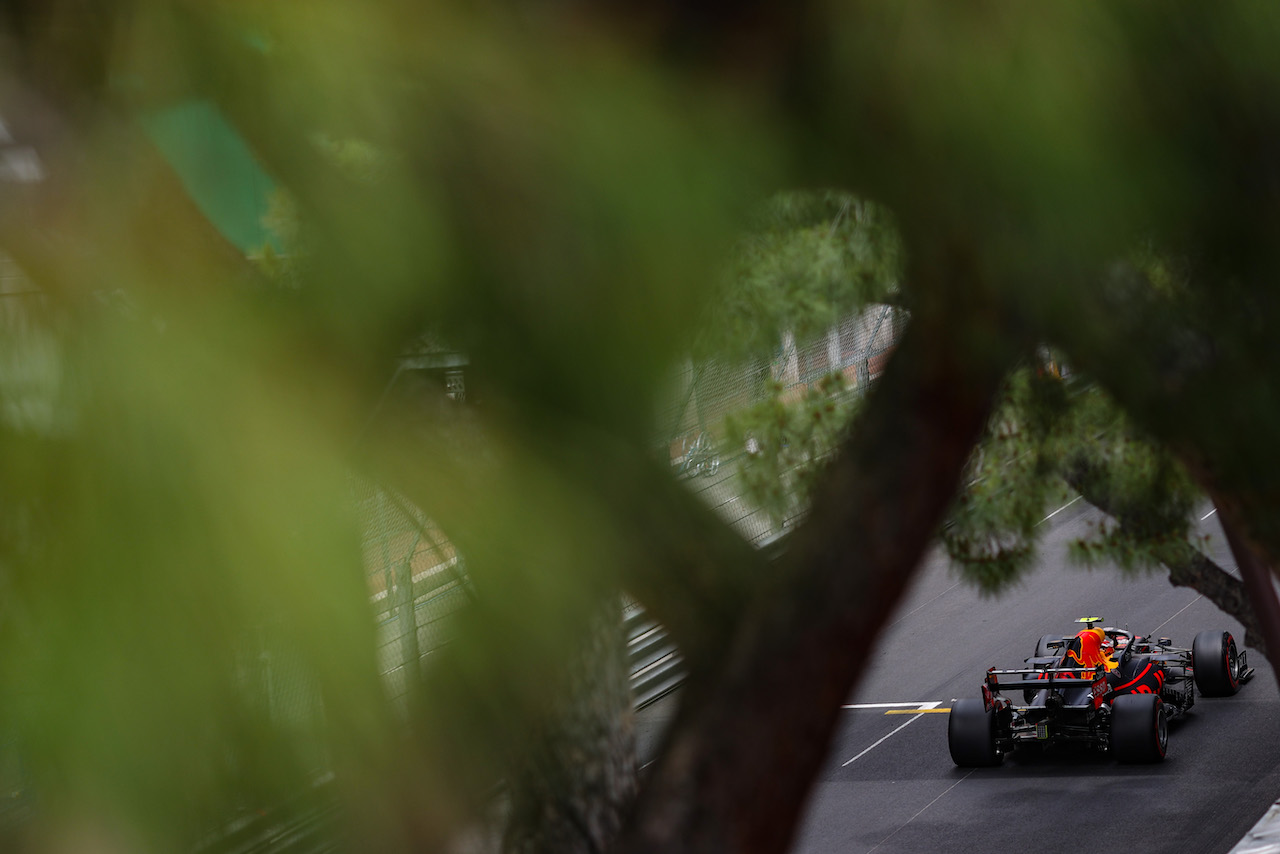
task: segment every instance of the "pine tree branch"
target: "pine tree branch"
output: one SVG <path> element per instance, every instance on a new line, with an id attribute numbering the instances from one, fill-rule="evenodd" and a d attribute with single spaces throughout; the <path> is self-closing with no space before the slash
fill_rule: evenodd
<path id="1" fill-rule="evenodd" d="M 1240 644 L 1251 646 L 1270 659 L 1268 640 L 1248 595 L 1245 583 L 1185 541 L 1158 546 L 1156 553 L 1169 571 L 1169 580 L 1172 585 L 1192 588 L 1209 600 L 1222 611 L 1237 620 L 1246 631 Z"/>
<path id="2" fill-rule="evenodd" d="M 1211 601 L 1220 609 L 1238 621 L 1245 628 L 1245 636 L 1240 642 L 1253 647 L 1269 658 L 1269 639 L 1254 609 L 1244 583 L 1184 540 L 1173 540 L 1156 545 L 1154 552 L 1169 571 L 1169 580 L 1172 585 L 1190 587 Z M 1064 469 L 1065 479 L 1088 503 L 1116 519 L 1123 528 L 1125 522 L 1124 513 L 1115 503 L 1103 483 L 1101 465 L 1077 456 Z"/>
<path id="3" fill-rule="evenodd" d="M 1260 624 L 1260 634 L 1266 638 L 1267 646 L 1263 651 L 1273 668 L 1278 684 L 1280 684 L 1280 602 L 1277 598 L 1273 582 L 1273 571 L 1267 564 L 1264 554 L 1244 535 L 1239 514 L 1234 505 L 1226 502 L 1218 503 L 1215 497 L 1221 523 L 1229 544 L 1240 568 L 1246 593 Z"/>
<path id="4" fill-rule="evenodd" d="M 1262 561 L 1274 574 L 1280 567 L 1280 527 L 1273 509 L 1277 501 L 1273 478 L 1258 475 L 1276 470 L 1280 460 L 1268 429 L 1276 420 L 1276 397 L 1272 389 L 1274 372 L 1260 367 L 1273 357 L 1271 342 L 1233 341 L 1237 337 L 1228 322 L 1242 322 L 1237 316 L 1216 329 L 1203 327 L 1195 317 L 1195 304 L 1177 306 L 1160 302 L 1140 288 L 1114 285 L 1105 289 L 1086 284 L 1073 289 L 1073 310 L 1053 312 L 1051 305 L 1026 302 L 1029 314 L 1039 314 L 1039 326 L 1063 346 L 1074 366 L 1097 379 L 1137 423 L 1159 440 L 1166 443 L 1220 508 L 1224 501 L 1238 508 L 1238 522 Z M 1237 430 L 1222 430 L 1219 403 L 1229 400 Z M 1248 318 L 1258 329 L 1270 329 L 1270 316 Z M 1215 296 L 1216 306 L 1235 309 L 1226 296 Z M 1241 299 L 1239 310 L 1247 313 L 1249 302 Z M 1207 290 L 1214 280 L 1196 282 Z"/>

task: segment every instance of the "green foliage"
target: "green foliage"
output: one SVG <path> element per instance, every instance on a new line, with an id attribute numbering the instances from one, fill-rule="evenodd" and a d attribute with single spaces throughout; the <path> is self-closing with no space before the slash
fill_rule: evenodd
<path id="1" fill-rule="evenodd" d="M 274 238 L 275 249 L 272 242 L 265 243 L 251 258 L 263 275 L 278 286 L 285 289 L 297 289 L 306 277 L 305 266 L 314 253 L 308 244 L 307 233 L 301 220 L 297 201 L 285 188 L 276 188 L 269 194 L 267 209 L 262 218 L 262 225 Z"/>
<path id="2" fill-rule="evenodd" d="M 1065 464 L 1079 469 L 1092 495 L 1105 496 L 1105 509 L 1112 518 L 1100 524 L 1092 535 L 1071 543 L 1071 555 L 1086 566 L 1114 565 L 1128 572 L 1156 569 L 1160 565 L 1162 552 L 1170 543 L 1187 541 L 1192 511 L 1202 496 L 1182 465 L 1177 462 L 1169 450 L 1132 427 L 1111 434 L 1108 448 L 1075 449 L 1075 456 Z M 1082 458 L 1083 454 L 1093 452 L 1093 457 Z"/>
<path id="3" fill-rule="evenodd" d="M 859 399 L 848 390 L 842 375 L 837 372 L 802 390 L 784 388 L 780 383 L 772 383 L 768 399 L 727 417 L 725 423 L 726 442 L 732 447 L 746 449 L 738 470 L 743 492 L 749 501 L 766 512 L 777 527 L 803 513 L 812 486 L 823 465 L 849 427 Z"/>
<path id="4" fill-rule="evenodd" d="M 46 105 L 69 136 L 41 150 L 59 183 L 33 186 L 15 218 L 9 187 L 0 196 L 0 246 L 18 260 L 51 304 L 32 341 L 55 352 L 49 386 L 27 396 L 0 376 L 4 410 L 56 400 L 53 415 L 6 418 L 14 439 L 0 444 L 0 483 L 8 527 L 1 533 L 0 744 L 20 743 L 29 795 L 40 797 L 33 833 L 58 850 L 60 828 L 88 827 L 86 848 L 181 851 L 238 815 L 285 803 L 333 770 L 364 848 L 437 850 L 522 744 L 521 722 L 551 705 L 548 686 L 603 597 L 617 597 L 619 568 L 640 563 L 632 532 L 598 497 L 603 456 L 645 467 L 658 385 L 689 339 L 715 265 L 747 206 L 780 183 L 775 129 L 715 89 L 690 88 L 601 36 L 559 40 L 550 21 L 507 29 L 483 11 L 434 5 L 411 11 L 327 1 L 228 7 L 137 2 L 103 5 L 111 24 L 0 38 L 30 53 L 28 68 L 84 70 L 138 81 L 117 93 L 104 80 Z M 445 664 L 433 656 L 438 687 L 412 733 L 386 693 L 350 474 L 399 485 L 464 554 L 480 600 Z M 267 218 L 286 249 L 249 264 L 202 215 L 133 123 L 151 100 L 210 97 L 280 187 Z M 467 381 L 485 397 L 465 421 L 393 377 L 403 348 L 429 327 L 471 357 Z M 283 696 L 262 655 L 296 662 L 307 696 Z M 99 307 L 94 294 L 120 292 L 128 312 Z M 26 126 L 6 102 L 5 126 Z"/>
<path id="5" fill-rule="evenodd" d="M 1059 379 L 1046 363 L 1023 369 L 1011 376 L 988 433 L 975 452 L 965 486 L 943 528 L 942 539 L 961 574 L 985 593 L 994 594 L 1016 582 L 1034 560 L 1038 528 L 1048 509 L 1077 491 L 1111 516 L 1069 547 L 1072 557 L 1090 567 L 1114 565 L 1128 572 L 1157 567 L 1161 547 L 1174 540 L 1186 540 L 1191 511 L 1200 494 L 1170 451 L 1137 428 L 1099 387 L 1083 378 Z"/>
<path id="6" fill-rule="evenodd" d="M 883 207 L 847 193 L 830 191 L 779 193 L 756 211 L 747 234 L 735 245 L 729 270 L 711 305 L 708 321 L 697 342 L 698 355 L 723 355 L 730 358 L 774 353 L 784 332 L 790 332 L 804 343 L 825 332 L 831 325 L 871 303 L 895 299 L 902 276 L 903 256 L 900 237 L 890 214 Z"/>
<path id="7" fill-rule="evenodd" d="M 660 382 L 700 333 L 697 356 L 773 353 L 784 330 L 804 341 L 869 300 L 939 301 L 976 329 L 1057 343 L 1116 392 L 1132 422 L 1094 387 L 1024 371 L 1012 377 L 945 538 L 981 589 L 998 590 L 1027 565 L 1040 513 L 1070 479 L 1096 491 L 1118 520 L 1078 549 L 1083 559 L 1146 566 L 1155 545 L 1180 535 L 1193 494 L 1185 474 L 1134 423 L 1178 441 L 1244 505 L 1260 542 L 1280 544 L 1276 297 L 1278 195 L 1274 190 L 1280 6 L 1255 3 L 917 3 L 773 4 L 755 27 L 633 5 L 502 4 L 69 2 L 29 0 L 1 23 L 4 126 L 38 148 L 49 180 L 0 192 L 0 241 L 50 299 L 30 345 L 43 351 L 32 394 L 3 352 L 0 551 L 0 726 L 18 745 L 40 795 L 34 849 L 187 850 L 224 816 L 304 790 L 320 752 L 332 757 L 369 850 L 442 850 L 471 793 L 490 791 L 504 750 L 518 750 L 520 712 L 544 707 L 547 680 L 622 567 L 653 566 L 648 546 L 669 520 L 656 511 L 639 523 L 603 499 L 602 459 L 644 470 Z M 376 675 L 377 651 L 347 475 L 352 469 L 397 479 L 467 557 L 483 609 L 450 660 L 450 688 L 431 695 L 437 741 L 407 739 Z M 290 260 L 263 253 L 270 286 L 210 224 L 141 129 L 155 105 L 207 99 L 297 208 L 273 208 L 278 234 L 300 228 Z M 735 443 L 757 442 L 742 476 L 776 519 L 791 514 L 854 410 L 835 380 L 790 400 L 783 390 L 727 427 Z M 459 454 L 456 425 L 424 402 L 413 427 L 367 436 L 403 345 L 429 327 L 469 354 L 483 400 L 466 432 L 484 452 Z M 325 719 L 301 724 L 272 710 L 252 662 L 261 634 L 298 659 L 325 697 Z M 837 192 L 776 195 L 735 246 L 744 213 L 783 186 L 854 187 L 877 205 Z"/>
<path id="8" fill-rule="evenodd" d="M 1034 362 L 1009 375 L 984 439 L 975 450 L 961 490 L 941 528 L 941 539 L 960 575 L 985 594 L 994 595 L 1016 583 L 1035 561 L 1039 536 L 1046 513 L 1087 485 L 1086 499 L 1096 501 L 1111 517 L 1068 547 L 1073 558 L 1090 567 L 1114 565 L 1127 572 L 1159 566 L 1161 549 L 1174 540 L 1186 540 L 1190 515 L 1201 494 L 1168 449 L 1137 428 L 1097 385 L 1080 376 L 1062 377 L 1059 358 L 1045 350 Z M 739 470 L 745 495 L 778 525 L 801 514 L 823 463 L 852 424 L 858 401 L 837 374 L 812 387 L 789 391 L 774 382 L 768 399 L 726 419 L 726 441 L 732 446 L 748 449 Z"/>
<path id="9" fill-rule="evenodd" d="M 1065 420 L 1069 393 L 1063 382 L 1041 366 L 1024 368 L 1009 376 L 986 435 L 973 454 L 963 487 L 942 529 L 942 540 L 963 576 L 989 595 L 1014 582 L 1029 566 L 1035 554 L 1036 528 L 1048 503 L 1067 493 L 1055 470 L 1064 431 L 1071 429 Z"/>
<path id="10" fill-rule="evenodd" d="M 832 326 L 874 303 L 897 299 L 903 261 L 901 239 L 891 215 L 883 207 L 845 192 L 794 191 L 777 194 L 754 210 L 746 235 L 735 245 L 729 267 L 709 306 L 708 319 L 695 342 L 695 356 L 775 361 L 784 335 L 790 334 L 801 347 L 826 334 Z M 775 380 L 768 385 L 763 399 L 727 417 L 724 428 L 726 446 L 745 450 L 739 472 L 745 496 L 778 526 L 802 513 L 815 478 L 851 422 L 859 399 L 841 374 L 831 374 L 814 383 L 790 388 Z"/>

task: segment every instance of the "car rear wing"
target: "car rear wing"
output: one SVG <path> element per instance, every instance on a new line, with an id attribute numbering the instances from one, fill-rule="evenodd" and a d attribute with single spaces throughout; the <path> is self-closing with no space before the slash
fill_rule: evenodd
<path id="1" fill-rule="evenodd" d="M 993 668 L 987 671 L 985 684 L 990 690 L 998 692 L 1010 689 L 1038 689 L 1054 687 L 1087 686 L 1105 677 L 1105 671 L 1101 666 L 1092 668 L 1058 668 L 1029 671 L 1025 670 L 997 670 Z"/>

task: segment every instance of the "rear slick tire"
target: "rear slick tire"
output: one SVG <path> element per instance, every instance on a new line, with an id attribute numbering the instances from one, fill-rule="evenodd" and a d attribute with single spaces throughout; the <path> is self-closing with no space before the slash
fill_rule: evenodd
<path id="1" fill-rule="evenodd" d="M 1192 647 L 1195 684 L 1203 697 L 1218 697 L 1234 695 L 1240 689 L 1238 651 L 1232 635 L 1228 631 L 1210 630 L 1196 634 Z"/>
<path id="2" fill-rule="evenodd" d="M 948 728 L 948 745 L 953 762 L 959 767 L 988 767 L 1000 765 L 1005 757 L 996 749 L 996 710 L 987 710 L 982 700 L 967 698 L 955 702 L 949 715 Z"/>
<path id="3" fill-rule="evenodd" d="M 1110 750 L 1116 760 L 1122 763 L 1152 763 L 1162 761 L 1167 754 L 1167 712 L 1161 699 L 1155 694 L 1140 693 L 1117 696 L 1113 699 L 1110 733 Z"/>

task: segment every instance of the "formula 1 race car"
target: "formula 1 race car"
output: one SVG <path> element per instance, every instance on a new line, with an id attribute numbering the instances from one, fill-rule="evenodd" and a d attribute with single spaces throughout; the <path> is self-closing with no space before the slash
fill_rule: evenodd
<path id="1" fill-rule="evenodd" d="M 1200 631 L 1190 649 L 1175 647 L 1170 639 L 1146 637 L 1109 626 L 1095 631 L 1102 618 L 1088 617 L 1077 620 L 1102 637 L 1103 654 L 1117 666 L 1081 666 L 1081 662 L 1094 663 L 1081 654 L 1081 633 L 1073 637 L 1044 636 L 1022 668 L 1011 670 L 988 669 L 981 688 L 981 697 L 955 700 L 949 716 L 948 741 L 952 760 L 961 767 L 998 765 L 1012 751 L 1035 746 L 1078 744 L 1105 752 L 1122 762 L 1157 762 L 1164 758 L 1167 748 L 1167 721 L 1187 713 L 1194 705 L 1196 688 L 1205 697 L 1233 695 L 1254 673 L 1229 631 Z"/>

